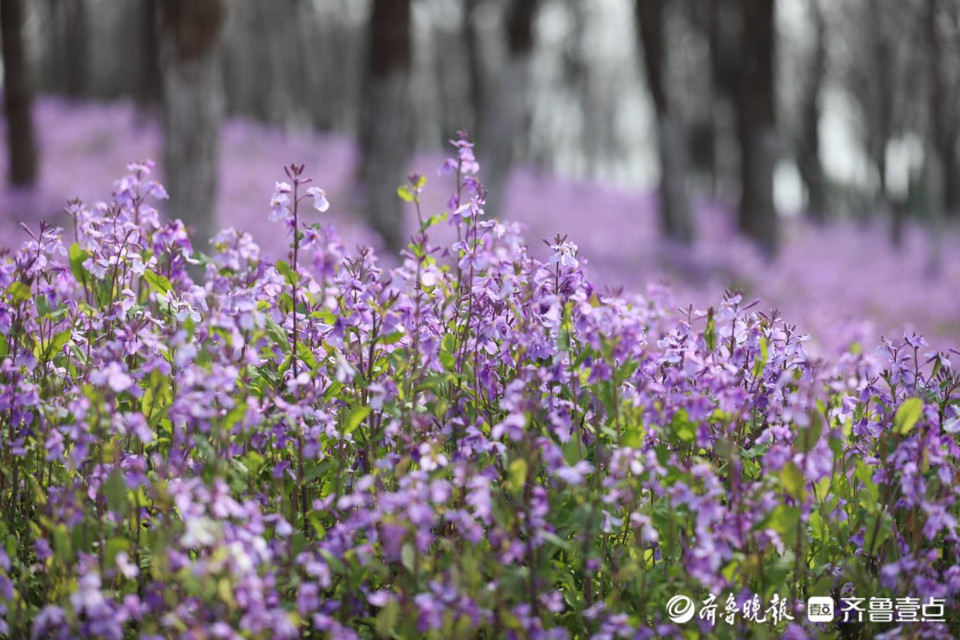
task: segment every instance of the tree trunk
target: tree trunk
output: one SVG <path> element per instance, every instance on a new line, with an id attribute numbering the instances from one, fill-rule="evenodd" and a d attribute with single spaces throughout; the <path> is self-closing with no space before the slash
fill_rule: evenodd
<path id="1" fill-rule="evenodd" d="M 487 189 L 486 212 L 501 216 L 507 182 L 514 156 L 514 147 L 516 139 L 524 127 L 527 114 L 526 107 L 526 89 L 529 66 L 529 58 L 533 48 L 533 25 L 537 0 L 510 0 L 506 16 L 506 28 L 508 56 L 505 66 L 498 75 L 497 86 L 490 91 L 480 119 L 480 128 L 483 137 L 479 140 L 478 151 L 482 169 L 481 180 Z"/>
<path id="2" fill-rule="evenodd" d="M 877 187 L 874 200 L 874 208 L 880 219 L 890 219 L 890 238 L 893 248 L 900 249 L 902 242 L 902 233 L 904 225 L 905 207 L 893 207 L 887 185 L 887 148 L 892 135 L 893 121 L 892 97 L 894 93 L 893 64 L 894 64 L 892 46 L 883 18 L 884 6 L 881 0 L 871 0 L 868 10 L 869 14 L 869 31 L 874 66 L 869 81 L 870 104 L 868 130 L 868 149 L 877 177 Z"/>
<path id="3" fill-rule="evenodd" d="M 808 69 L 807 85 L 803 100 L 801 133 L 797 156 L 799 172 L 807 190 L 807 212 L 814 224 L 822 224 L 826 219 L 826 182 L 820 156 L 820 147 L 819 124 L 821 112 L 821 98 L 823 82 L 826 71 L 826 23 L 819 0 L 809 0 L 808 5 L 812 14 L 814 29 L 814 49 Z"/>
<path id="4" fill-rule="evenodd" d="M 486 76 L 480 37 L 476 26 L 477 12 L 480 0 L 465 0 L 463 11 L 463 24 L 462 28 L 469 73 L 469 99 L 473 111 L 471 124 L 473 128 L 468 131 L 478 141 L 482 135 L 479 128 L 480 118 L 480 110 L 485 103 L 486 87 Z"/>
<path id="5" fill-rule="evenodd" d="M 361 115 L 360 134 L 363 160 L 361 170 L 360 183 L 365 195 L 365 212 L 367 220 L 381 236 L 388 251 L 398 251 L 404 244 L 404 210 L 396 192 L 396 187 L 404 182 L 408 157 L 412 149 L 412 107 L 410 91 L 410 78 L 412 54 L 410 0 L 374 0 L 368 32 L 367 66 Z"/>
<path id="6" fill-rule="evenodd" d="M 767 258 L 772 259 L 778 250 L 778 221 L 773 196 L 773 179 L 778 147 L 775 117 L 774 52 L 775 43 L 774 0 L 741 0 L 741 14 L 743 19 L 741 45 L 742 56 L 738 111 L 738 126 L 741 145 L 741 198 L 739 216 L 739 229 L 756 243 Z"/>
<path id="7" fill-rule="evenodd" d="M 954 130 L 947 133 L 944 140 L 945 176 L 944 184 L 945 188 L 944 199 L 945 197 L 946 213 L 952 218 L 957 218 L 960 213 L 960 160 L 958 140 L 960 135 Z"/>
<path id="8" fill-rule="evenodd" d="M 160 101 L 162 83 L 159 56 L 159 32 L 157 0 L 143 0 L 140 9 L 141 30 L 140 39 L 139 62 L 140 73 L 138 78 L 137 97 L 138 106 L 143 109 Z"/>
<path id="9" fill-rule="evenodd" d="M 161 61 L 163 80 L 164 124 L 165 128 L 164 149 L 165 177 L 170 195 L 169 214 L 194 230 L 193 244 L 197 250 L 202 250 L 217 231 L 216 201 L 218 178 L 220 125 L 223 117 L 224 103 L 219 51 L 219 42 L 225 7 L 221 0 L 162 0 Z"/>
<path id="10" fill-rule="evenodd" d="M 944 209 L 944 169 L 946 165 L 943 152 L 943 75 L 940 51 L 940 38 L 937 27 L 938 0 L 927 0 L 925 6 L 925 37 L 928 57 L 927 61 L 928 79 L 928 124 L 925 149 L 926 161 L 926 188 L 931 246 L 929 252 L 928 275 L 937 276 L 941 269 L 941 243 Z"/>
<path id="11" fill-rule="evenodd" d="M 661 231 L 666 237 L 690 245 L 694 236 L 690 207 L 686 190 L 686 163 L 683 133 L 678 119 L 671 111 L 663 78 L 666 65 L 666 51 L 664 45 L 664 0 L 637 0 L 636 5 L 637 30 L 641 39 L 648 88 L 653 99 L 657 120 L 661 176 L 660 189 L 660 215 Z"/>
<path id="12" fill-rule="evenodd" d="M 738 187 L 739 171 L 737 121 L 737 95 L 739 83 L 740 39 L 739 31 L 742 27 L 738 12 L 733 10 L 727 0 L 709 0 L 709 42 L 711 89 L 710 122 L 712 129 L 712 197 L 719 200 L 728 194 L 729 190 Z"/>
<path id="13" fill-rule="evenodd" d="M 64 29 L 65 79 L 64 90 L 67 96 L 75 98 L 83 96 L 88 90 L 88 47 L 89 35 L 87 21 L 87 8 L 85 0 L 61 0 L 61 5 L 64 15 Z"/>
<path id="14" fill-rule="evenodd" d="M 23 6 L 20 0 L 0 0 L 0 34 L 4 66 L 4 93 L 7 127 L 9 162 L 9 179 L 11 184 L 18 187 L 29 187 L 35 182 L 37 175 L 37 152 L 32 119 L 32 98 L 26 50 L 22 32 L 23 26 Z"/>

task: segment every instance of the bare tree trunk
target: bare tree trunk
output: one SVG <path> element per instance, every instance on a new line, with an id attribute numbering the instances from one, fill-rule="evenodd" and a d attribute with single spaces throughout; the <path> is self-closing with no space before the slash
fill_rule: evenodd
<path id="1" fill-rule="evenodd" d="M 666 65 L 666 52 L 664 44 L 664 0 L 636 0 L 636 18 L 642 46 L 648 87 L 653 99 L 657 120 L 659 149 L 661 169 L 660 194 L 660 221 L 662 233 L 667 237 L 685 244 L 692 243 L 694 233 L 689 201 L 686 190 L 686 162 L 683 135 L 678 118 L 672 113 L 663 78 Z"/>
<path id="2" fill-rule="evenodd" d="M 143 0 L 140 9 L 141 14 L 139 64 L 140 72 L 138 80 L 137 101 L 139 108 L 143 109 L 160 101 L 162 83 L 159 56 L 159 28 L 157 0 Z"/>
<path id="3" fill-rule="evenodd" d="M 882 0 L 871 0 L 868 6 L 870 47 L 874 65 L 868 84 L 870 100 L 868 135 L 869 154 L 872 160 L 877 177 L 877 187 L 874 200 L 874 208 L 880 219 L 890 219 L 890 240 L 893 247 L 898 250 L 901 246 L 904 221 L 905 207 L 892 206 L 887 184 L 887 148 L 892 135 L 893 119 L 892 96 L 894 95 L 893 58 L 892 44 L 884 22 L 884 6 Z"/>
<path id="4" fill-rule="evenodd" d="M 737 113 L 741 38 L 739 32 L 742 28 L 740 17 L 726 0 L 709 0 L 709 37 L 711 76 L 711 96 L 710 115 L 712 131 L 712 194 L 714 198 L 722 198 L 729 185 L 736 184 L 739 174 L 739 161 L 737 157 L 740 152 L 737 143 Z"/>
<path id="5" fill-rule="evenodd" d="M 810 9 L 814 26 L 814 49 L 808 69 L 807 85 L 802 104 L 802 122 L 800 139 L 797 146 L 798 170 L 807 189 L 807 211 L 811 219 L 818 224 L 822 224 L 826 219 L 826 182 L 820 156 L 820 145 L 819 126 L 821 111 L 821 99 L 823 82 L 826 71 L 826 23 L 819 0 L 809 0 L 808 5 Z"/>
<path id="6" fill-rule="evenodd" d="M 410 92 L 410 78 L 412 54 L 411 29 L 411 0 L 374 0 L 368 34 L 367 66 L 361 110 L 360 138 L 363 156 L 360 181 L 365 197 L 365 212 L 367 220 L 381 236 L 388 251 L 398 251 L 403 245 L 403 207 L 396 193 L 396 187 L 404 181 L 407 160 L 412 148 L 412 106 Z"/>
<path id="7" fill-rule="evenodd" d="M 960 157 L 958 147 L 960 136 L 955 129 L 947 133 L 944 140 L 945 168 L 945 191 L 944 195 L 947 214 L 952 218 L 956 218 L 960 212 Z"/>
<path id="8" fill-rule="evenodd" d="M 37 176 L 37 152 L 32 119 L 32 94 L 25 45 L 23 38 L 23 6 L 20 0 L 0 0 L 0 34 L 4 66 L 4 93 L 7 127 L 9 162 L 9 180 L 12 185 L 20 187 L 32 186 Z"/>
<path id="9" fill-rule="evenodd" d="M 220 34 L 226 5 L 220 0 L 162 0 L 161 59 L 163 86 L 165 136 L 164 141 L 165 176 L 170 193 L 169 214 L 180 219 L 194 230 L 194 246 L 201 250 L 217 231 L 217 217 L 215 207 L 218 179 L 220 125 L 223 117 L 224 105 L 219 49 Z"/>
<path id="10" fill-rule="evenodd" d="M 486 87 L 486 76 L 480 38 L 476 25 L 477 11 L 481 0 L 465 0 L 463 11 L 463 35 L 469 72 L 469 92 L 470 104 L 473 109 L 470 133 L 478 141 L 482 135 L 480 128 L 480 111 L 485 103 Z"/>
<path id="11" fill-rule="evenodd" d="M 928 57 L 927 61 L 928 77 L 928 124 L 925 149 L 926 165 L 926 188 L 931 245 L 929 253 L 928 273 L 933 276 L 939 275 L 941 268 L 941 240 L 945 205 L 944 198 L 944 171 L 946 164 L 943 151 L 943 75 L 940 51 L 940 38 L 937 27 L 938 0 L 927 0 L 925 6 L 925 37 Z"/>
<path id="12" fill-rule="evenodd" d="M 778 153 L 778 145 L 775 116 L 774 55 L 775 41 L 775 0 L 741 0 L 740 4 L 743 18 L 741 46 L 742 57 L 738 112 L 738 126 L 741 144 L 741 173 L 742 191 L 739 215 L 739 229 L 756 243 L 769 260 L 775 256 L 778 248 L 778 221 L 773 196 L 773 176 Z"/>
<path id="13" fill-rule="evenodd" d="M 88 89 L 88 49 L 87 45 L 89 37 L 87 21 L 87 8 L 85 0 L 61 0 L 61 5 L 64 16 L 64 48 L 65 60 L 64 68 L 66 72 L 64 88 L 65 93 L 71 97 L 81 97 Z"/>
<path id="14" fill-rule="evenodd" d="M 497 87 L 490 92 L 486 106 L 481 114 L 480 127 L 483 137 L 479 142 L 478 151 L 483 170 L 481 178 L 488 191 L 486 207 L 487 212 L 500 215 L 508 177 L 512 164 L 516 138 L 523 129 L 526 117 L 526 88 L 530 55 L 533 48 L 533 24 L 538 0 L 510 0 L 507 10 L 506 19 L 508 58 L 497 80 Z"/>

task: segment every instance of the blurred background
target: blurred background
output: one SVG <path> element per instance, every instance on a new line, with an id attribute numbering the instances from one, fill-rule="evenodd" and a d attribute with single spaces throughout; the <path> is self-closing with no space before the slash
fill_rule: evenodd
<path id="1" fill-rule="evenodd" d="M 251 233 L 271 258 L 283 257 L 287 238 L 264 223 L 271 189 L 286 163 L 303 162 L 334 203 L 329 216 L 348 244 L 375 244 L 389 265 L 412 230 L 414 215 L 395 190 L 414 169 L 430 176 L 428 209 L 441 210 L 451 187 L 435 176 L 447 140 L 466 129 L 476 145 L 490 215 L 524 224 L 531 249 L 559 233 L 575 242 L 597 286 L 639 292 L 667 281 L 678 304 L 712 305 L 725 288 L 735 287 L 784 312 L 827 347 L 878 340 L 880 334 L 917 328 L 935 345 L 960 342 L 960 0 L 0 0 L 6 152 L 0 160 L 0 246 L 15 246 L 23 236 L 18 221 L 34 225 L 44 218 L 67 227 L 62 211 L 66 199 L 104 200 L 128 161 L 151 157 L 171 195 L 166 211 L 191 225 L 198 248 L 227 225 Z"/>

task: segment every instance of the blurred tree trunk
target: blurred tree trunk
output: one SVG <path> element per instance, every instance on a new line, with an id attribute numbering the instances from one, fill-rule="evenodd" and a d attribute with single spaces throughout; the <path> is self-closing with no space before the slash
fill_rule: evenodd
<path id="1" fill-rule="evenodd" d="M 778 151 L 776 124 L 774 70 L 775 28 L 775 0 L 740 0 L 742 21 L 741 42 L 741 73 L 739 89 L 738 125 L 741 148 L 741 197 L 739 215 L 739 229 L 748 237 L 755 241 L 767 258 L 772 259 L 778 250 L 778 223 L 773 194 L 773 180 Z"/>
<path id="2" fill-rule="evenodd" d="M 481 0 L 465 0 L 463 11 L 463 35 L 469 72 L 469 98 L 473 113 L 469 131 L 473 138 L 479 140 L 482 135 L 480 128 L 480 112 L 485 102 L 486 77 L 480 38 L 476 25 L 477 13 Z"/>
<path id="3" fill-rule="evenodd" d="M 892 136 L 893 122 L 893 96 L 895 91 L 893 73 L 893 58 L 892 45 L 884 21 L 884 8 L 882 0 L 871 0 L 868 8 L 869 16 L 869 30 L 874 68 L 869 77 L 869 88 L 870 102 L 868 132 L 868 150 L 877 175 L 877 186 L 874 205 L 877 214 L 883 219 L 890 217 L 890 240 L 894 248 L 900 248 L 902 240 L 902 233 L 905 211 L 905 207 L 892 207 L 887 182 L 887 147 Z"/>
<path id="4" fill-rule="evenodd" d="M 79 97 L 89 91 L 88 56 L 88 44 L 90 37 L 88 26 L 86 0 L 47 0 L 51 23 L 48 58 L 51 75 L 49 81 L 54 91 L 59 92 L 71 97 Z"/>
<path id="5" fill-rule="evenodd" d="M 366 219 L 381 236 L 388 250 L 397 251 L 403 247 L 404 211 L 396 192 L 396 187 L 404 182 L 408 157 L 412 149 L 412 105 L 410 91 L 410 80 L 412 56 L 411 0 L 374 0 L 368 28 L 367 66 L 363 89 L 360 129 L 362 160 L 360 182 L 365 198 Z"/>
<path id="6" fill-rule="evenodd" d="M 803 95 L 801 132 L 797 147 L 798 170 L 807 190 L 807 212 L 814 223 L 821 224 L 826 220 L 826 181 L 820 157 L 820 142 L 819 129 L 822 89 L 827 64 L 826 55 L 826 23 L 819 0 L 809 0 L 808 4 L 811 14 L 814 30 L 814 48 L 807 71 L 807 85 Z"/>
<path id="7" fill-rule="evenodd" d="M 939 0 L 926 0 L 924 15 L 924 33 L 927 51 L 928 91 L 928 123 L 925 148 L 926 174 L 926 187 L 931 244 L 929 252 L 928 274 L 938 275 L 941 268 L 941 238 L 945 205 L 944 198 L 944 175 L 945 167 L 943 105 L 944 84 L 941 55 L 940 37 L 937 26 Z"/>
<path id="8" fill-rule="evenodd" d="M 956 218 L 960 213 L 960 154 L 958 142 L 960 135 L 955 126 L 947 128 L 952 130 L 948 132 L 945 138 L 945 191 L 944 196 L 947 214 L 952 218 Z"/>
<path id="9" fill-rule="evenodd" d="M 64 16 L 64 25 L 65 82 L 64 89 L 66 94 L 71 97 L 82 97 L 88 89 L 88 49 L 87 45 L 90 35 L 88 31 L 86 0 L 61 0 L 61 5 Z"/>
<path id="10" fill-rule="evenodd" d="M 37 176 L 37 151 L 32 118 L 32 90 L 30 82 L 27 54 L 23 37 L 23 6 L 20 0 L 0 0 L 0 35 L 3 57 L 5 113 L 7 125 L 9 164 L 9 180 L 12 185 L 20 187 L 32 186 Z"/>
<path id="11" fill-rule="evenodd" d="M 533 48 L 533 24 L 538 0 L 510 0 L 506 9 L 507 60 L 497 79 L 497 86 L 486 96 L 487 102 L 481 113 L 480 129 L 483 137 L 478 142 L 478 153 L 482 166 L 481 180 L 488 190 L 486 208 L 489 213 L 500 216 L 508 177 L 512 164 L 516 138 L 523 130 L 526 118 L 526 89 L 530 54 Z"/>
<path id="12" fill-rule="evenodd" d="M 219 43 L 225 8 L 223 0 L 162 0 L 161 67 L 163 77 L 164 135 L 164 170 L 170 198 L 168 211 L 171 217 L 183 219 L 184 224 L 194 229 L 193 247 L 203 251 L 217 230 L 217 219 L 215 207 L 218 183 L 220 129 L 224 108 L 223 88 L 219 52 Z"/>
<path id="13" fill-rule="evenodd" d="M 137 102 L 139 107 L 143 109 L 160 101 L 162 83 L 159 56 L 159 29 L 157 0 L 143 0 L 140 10 L 141 14 L 139 62 L 140 72 L 137 84 Z"/>
<path id="14" fill-rule="evenodd" d="M 664 81 L 666 65 L 666 52 L 664 44 L 664 0 L 637 0 L 636 5 L 637 30 L 641 37 L 647 84 L 654 103 L 657 121 L 661 175 L 660 186 L 660 220 L 662 233 L 667 237 L 685 244 L 692 243 L 694 233 L 690 207 L 686 191 L 686 163 L 684 141 L 679 118 L 671 111 Z"/>
<path id="15" fill-rule="evenodd" d="M 709 0 L 709 42 L 711 73 L 711 94 L 710 117 L 712 132 L 712 177 L 712 195 L 717 200 L 724 195 L 725 187 L 738 180 L 739 172 L 736 156 L 739 151 L 736 144 L 737 133 L 736 114 L 740 68 L 740 16 L 728 0 Z"/>

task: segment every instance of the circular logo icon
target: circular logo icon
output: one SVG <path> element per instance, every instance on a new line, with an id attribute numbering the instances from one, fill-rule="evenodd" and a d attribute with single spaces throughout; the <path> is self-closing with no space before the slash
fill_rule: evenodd
<path id="1" fill-rule="evenodd" d="M 666 606 L 667 614 L 671 621 L 678 624 L 683 624 L 690 621 L 695 614 L 693 601 L 689 597 L 682 595 L 676 595 L 669 600 Z"/>

